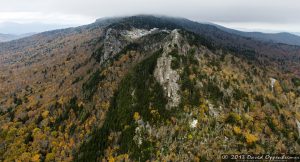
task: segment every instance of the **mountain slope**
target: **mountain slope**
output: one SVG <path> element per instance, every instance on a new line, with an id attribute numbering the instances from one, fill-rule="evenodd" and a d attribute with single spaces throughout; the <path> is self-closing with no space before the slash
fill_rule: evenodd
<path id="1" fill-rule="evenodd" d="M 223 153 L 299 153 L 297 126 L 296 122 L 300 120 L 299 108 L 300 104 L 299 90 L 300 80 L 294 73 L 289 73 L 273 66 L 278 61 L 266 58 L 265 64 L 258 53 L 249 58 L 242 48 L 249 47 L 248 43 L 237 50 L 227 50 L 235 42 L 227 43 L 220 41 L 226 33 L 228 40 L 245 39 L 218 30 L 214 27 L 199 24 L 194 27 L 184 24 L 187 20 L 149 16 L 135 16 L 122 18 L 100 20 L 91 25 L 43 33 L 19 40 L 0 44 L 0 89 L 0 160 L 40 161 L 84 161 L 117 160 L 144 161 L 148 160 L 169 161 L 216 160 Z M 189 30 L 199 31 L 197 35 Z M 266 46 L 262 42 L 259 46 Z"/>
<path id="2" fill-rule="evenodd" d="M 296 35 L 288 33 L 270 33 L 252 32 L 244 32 L 232 29 L 227 28 L 219 25 L 213 24 L 211 24 L 222 30 L 232 34 L 236 34 L 242 36 L 252 38 L 263 41 L 270 42 L 287 44 L 291 45 L 295 45 L 300 46 L 300 37 Z"/>
<path id="3" fill-rule="evenodd" d="M 221 48 L 228 51 L 241 54 L 250 59 L 256 59 L 263 64 L 270 64 L 278 67 L 282 70 L 286 72 L 292 72 L 300 76 L 299 66 L 300 56 L 300 47 L 283 44 L 279 44 L 267 42 L 264 42 L 229 33 L 221 30 L 214 26 L 206 24 L 201 24 L 185 19 L 168 18 L 168 21 L 175 23 L 179 25 L 185 29 L 201 35 L 209 40 L 213 43 L 216 48 Z"/>
<path id="4" fill-rule="evenodd" d="M 4 42 L 9 41 L 15 39 L 16 36 L 7 34 L 1 34 L 0 32 L 0 42 Z"/>
<path id="5" fill-rule="evenodd" d="M 4 34 L 2 34 L 0 32 L 0 42 L 6 42 L 14 40 L 19 39 L 33 35 L 35 33 L 31 33 L 19 35 Z"/>

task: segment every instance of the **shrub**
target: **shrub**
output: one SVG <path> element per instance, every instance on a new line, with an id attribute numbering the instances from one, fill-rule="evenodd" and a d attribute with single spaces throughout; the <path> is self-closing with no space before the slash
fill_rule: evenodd
<path id="1" fill-rule="evenodd" d="M 237 100 L 240 100 L 249 96 L 242 90 L 235 88 L 237 89 L 234 89 L 233 97 Z"/>
<path id="2" fill-rule="evenodd" d="M 133 117 L 135 121 L 136 121 L 140 119 L 140 116 L 138 112 L 135 112 Z"/>
<path id="3" fill-rule="evenodd" d="M 295 77 L 296 78 L 292 78 L 292 81 L 294 85 L 298 87 L 299 85 L 300 87 L 300 79 Z"/>
<path id="4" fill-rule="evenodd" d="M 177 61 L 176 57 L 175 60 L 173 57 L 171 64 L 171 68 L 174 70 L 178 69 L 180 67 L 180 63 L 178 59 Z"/>
<path id="5" fill-rule="evenodd" d="M 50 162 L 55 161 L 55 154 L 53 153 L 48 153 L 46 156 L 45 162 Z"/>
<path id="6" fill-rule="evenodd" d="M 241 130 L 240 127 L 236 126 L 234 126 L 233 129 L 234 133 L 238 135 L 241 134 Z"/>
<path id="7" fill-rule="evenodd" d="M 226 121 L 227 123 L 236 124 L 238 124 L 241 120 L 241 116 L 238 114 L 234 112 L 232 112 L 227 116 Z"/>
<path id="8" fill-rule="evenodd" d="M 251 145 L 255 143 L 257 140 L 258 142 L 258 137 L 257 136 L 247 132 L 247 133 L 244 134 L 245 139 L 247 143 L 247 144 Z"/>

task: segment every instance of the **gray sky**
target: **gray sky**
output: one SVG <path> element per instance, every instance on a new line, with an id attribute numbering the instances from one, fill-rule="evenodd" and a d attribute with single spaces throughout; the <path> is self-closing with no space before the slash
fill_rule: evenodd
<path id="1" fill-rule="evenodd" d="M 74 26 L 91 23 L 98 18 L 105 17 L 129 15 L 140 14 L 157 14 L 162 15 L 183 17 L 202 22 L 212 22 L 232 28 L 252 31 L 256 30 L 270 32 L 284 31 L 293 32 L 300 32 L 300 0 L 6 0 L 1 0 L 0 11 L 0 32 L 8 32 L 7 24 L 17 23 L 29 26 L 33 24 L 38 28 L 37 24 L 48 25 L 56 28 L 70 26 Z"/>

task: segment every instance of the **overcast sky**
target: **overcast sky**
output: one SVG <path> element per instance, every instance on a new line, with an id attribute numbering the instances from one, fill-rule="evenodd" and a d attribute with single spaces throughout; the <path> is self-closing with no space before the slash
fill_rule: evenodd
<path id="1" fill-rule="evenodd" d="M 257 30 L 271 32 L 283 31 L 294 32 L 300 32 L 300 0 L 1 0 L 0 7 L 0 33 L 7 33 L 11 30 L 17 30 L 8 26 L 15 23 L 28 25 L 26 26 L 31 27 L 35 26 L 37 30 L 41 26 L 45 26 L 42 30 L 46 30 L 46 26 L 54 28 L 74 26 L 91 23 L 98 18 L 105 17 L 129 15 L 140 14 L 155 14 L 182 17 L 201 22 L 211 22 L 233 28 L 252 31 Z M 18 32 L 27 32 L 21 30 Z"/>

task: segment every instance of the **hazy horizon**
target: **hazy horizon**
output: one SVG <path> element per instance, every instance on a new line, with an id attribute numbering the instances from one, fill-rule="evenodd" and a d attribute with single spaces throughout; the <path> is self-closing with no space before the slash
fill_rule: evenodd
<path id="1" fill-rule="evenodd" d="M 78 27 L 78 26 L 90 24 L 96 21 L 96 19 L 90 23 L 82 24 L 55 24 L 46 24 L 37 22 L 33 23 L 23 23 L 25 24 L 8 22 L 0 23 L 0 34 L 16 35 L 20 35 L 32 33 L 38 33 L 59 29 L 63 29 L 71 27 Z M 209 24 L 214 23 L 212 24 L 220 25 L 224 27 L 241 31 L 246 32 L 253 32 L 272 33 L 276 33 L 287 32 L 295 35 L 300 36 L 300 32 L 281 31 L 277 30 L 272 30 L 255 28 L 251 28 L 237 27 L 225 24 L 224 25 L 220 23 L 211 22 L 207 22 L 195 21 L 200 23 Z M 100 17 L 102 18 L 97 18 L 97 19 L 106 18 L 113 18 L 111 17 Z M 126 16 L 133 16 L 131 15 L 123 15 Z M 136 14 L 139 15 L 141 14 Z M 152 14 L 147 14 L 150 15 Z M 166 16 L 168 15 L 163 15 Z"/>
<path id="2" fill-rule="evenodd" d="M 280 1 L 282 0 L 263 0 L 265 1 L 255 0 L 247 2 L 236 0 L 229 0 L 225 1 L 217 0 L 206 1 L 202 0 L 173 1 L 169 0 L 162 1 L 156 0 L 122 0 L 124 1 L 114 0 L 107 1 L 101 0 L 87 0 L 83 1 L 77 0 L 66 0 L 62 1 L 56 0 L 46 0 L 42 1 L 36 0 L 29 0 L 25 1 L 19 0 L 9 0 L 1 3 L 0 10 L 0 33 L 17 34 L 21 34 L 31 32 L 38 32 L 62 28 L 79 26 L 94 22 L 98 18 L 130 15 L 145 14 L 163 15 L 177 17 L 183 17 L 194 21 L 215 23 L 226 27 L 246 31 L 256 31 L 272 33 L 283 32 L 300 33 L 300 17 L 298 13 L 298 9 L 300 5 L 300 1 L 292 0 Z M 15 26 L 10 25 L 15 23 Z"/>

